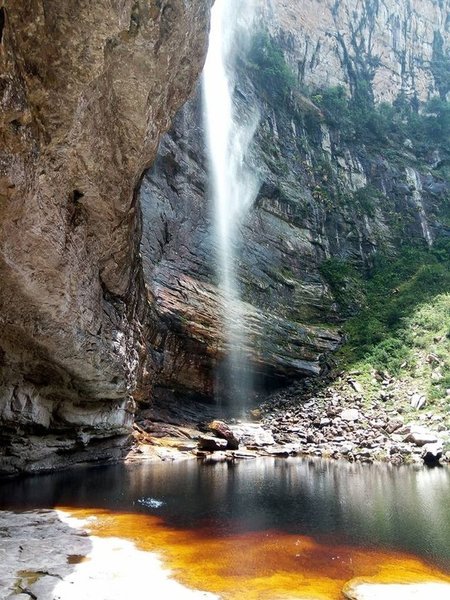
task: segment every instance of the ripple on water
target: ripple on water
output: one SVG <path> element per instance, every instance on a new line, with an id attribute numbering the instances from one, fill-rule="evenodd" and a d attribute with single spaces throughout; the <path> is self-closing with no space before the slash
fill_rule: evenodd
<path id="1" fill-rule="evenodd" d="M 137 499 L 137 503 L 143 506 L 148 508 L 155 509 L 162 507 L 164 505 L 164 501 L 153 498 L 144 498 Z"/>

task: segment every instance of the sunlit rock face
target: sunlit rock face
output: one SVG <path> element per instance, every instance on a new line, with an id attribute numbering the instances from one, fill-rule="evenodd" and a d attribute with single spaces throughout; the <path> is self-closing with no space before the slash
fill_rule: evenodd
<path id="1" fill-rule="evenodd" d="M 262 7 L 264 17 L 272 34 L 284 42 L 286 55 L 293 69 L 302 83 L 319 87 L 345 84 L 351 90 L 361 69 L 367 69 L 373 78 L 373 90 L 376 100 L 392 102 L 401 88 L 410 97 L 416 96 L 422 101 L 441 91 L 441 80 L 435 77 L 433 63 L 443 49 L 449 46 L 448 15 L 448 4 L 440 0 L 306 0 L 293 3 L 289 0 L 263 0 Z M 366 65 L 362 63 L 361 58 L 367 58 Z"/>
<path id="2" fill-rule="evenodd" d="M 21 436 L 33 433 L 38 437 L 50 430 L 60 432 L 46 467 L 62 461 L 55 455 L 76 447 L 82 451 L 91 439 L 127 434 L 132 420 L 131 393 L 139 377 L 146 341 L 142 331 L 146 308 L 138 248 L 140 236 L 140 215 L 134 192 L 144 169 L 152 163 L 161 132 L 167 130 L 175 112 L 187 98 L 203 65 L 206 49 L 210 3 L 203 0 L 160 2 L 135 1 L 53 2 L 5 0 L 0 3 L 0 329 L 0 410 L 2 434 L 2 470 L 14 470 L 41 458 L 35 446 Z M 109 454 L 104 447 L 99 454 Z"/>
<path id="3" fill-rule="evenodd" d="M 302 91 L 307 83 L 311 90 L 342 84 L 353 94 L 355 82 L 369 81 L 376 101 L 395 99 L 400 93 L 423 100 L 439 92 L 439 79 L 435 79 L 429 61 L 436 31 L 445 36 L 444 11 L 438 2 L 413 3 L 394 2 L 292 2 L 275 0 L 261 4 L 259 28 L 268 28 L 291 69 L 296 87 L 288 100 L 276 96 L 245 58 L 239 63 L 234 98 L 236 112 L 245 120 L 256 107 L 260 117 L 249 162 L 260 183 L 259 193 L 238 234 L 241 246 L 236 250 L 237 276 L 242 295 L 246 348 L 256 381 L 273 382 L 325 372 L 329 354 L 340 344 L 339 322 L 358 307 L 358 296 L 345 315 L 322 272 L 322 264 L 331 257 L 355 264 L 364 274 L 370 268 L 378 252 L 393 252 L 408 240 L 430 245 L 444 228 L 438 213 L 449 190 L 449 182 L 434 170 L 436 153 L 431 146 L 428 157 L 418 157 L 409 140 L 402 140 L 391 156 L 363 140 L 350 140 L 324 122 L 320 108 Z M 213 215 L 210 201 L 200 91 L 180 112 L 170 133 L 164 137 L 155 166 L 145 175 L 139 194 L 143 212 L 142 252 L 145 281 L 154 305 L 157 325 L 152 333 L 158 357 L 157 385 L 183 392 L 193 391 L 211 397 L 218 365 L 227 351 L 219 319 L 221 302 L 216 274 L 217 241 L 213 237 Z M 397 20 L 404 35 L 398 34 Z M 380 66 L 374 57 L 381 56 Z"/>

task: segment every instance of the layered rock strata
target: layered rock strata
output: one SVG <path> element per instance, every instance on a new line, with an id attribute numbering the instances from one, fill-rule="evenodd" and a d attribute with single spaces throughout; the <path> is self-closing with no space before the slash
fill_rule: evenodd
<path id="1" fill-rule="evenodd" d="M 139 255 L 140 215 L 135 192 L 144 169 L 153 162 L 160 134 L 170 126 L 173 115 L 188 96 L 201 69 L 206 50 L 210 2 L 202 0 L 184 1 L 58 2 L 3 0 L 0 4 L 0 140 L 0 400 L 2 471 L 13 471 L 46 455 L 47 465 L 62 462 L 67 451 L 82 450 L 94 437 L 103 456 L 109 454 L 101 439 L 127 434 L 132 423 L 133 401 L 131 397 L 147 350 L 144 329 L 146 306 Z M 58 437 L 49 452 L 34 447 L 49 430 Z"/>

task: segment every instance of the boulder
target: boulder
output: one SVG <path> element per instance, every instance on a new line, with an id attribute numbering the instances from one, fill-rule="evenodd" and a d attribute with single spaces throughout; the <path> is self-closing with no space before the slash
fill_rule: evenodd
<path id="1" fill-rule="evenodd" d="M 342 420 L 349 422 L 353 422 L 359 420 L 360 416 L 359 410 L 355 409 L 346 409 L 341 412 L 340 416 Z"/>
<path id="2" fill-rule="evenodd" d="M 231 450 L 237 450 L 239 447 L 240 438 L 231 429 L 225 422 L 218 420 L 214 420 L 208 425 L 208 429 L 212 432 L 218 437 L 223 439 L 227 441 L 227 448 Z"/>
<path id="3" fill-rule="evenodd" d="M 433 444 L 438 441 L 438 437 L 435 433 L 420 427 L 416 426 L 412 426 L 409 434 L 405 437 L 404 441 L 415 444 L 417 446 L 421 447 L 427 444 Z"/>
<path id="4" fill-rule="evenodd" d="M 364 390 L 363 389 L 362 385 L 357 381 L 353 379 L 349 379 L 349 382 L 351 386 L 354 390 L 356 392 L 359 394 L 362 394 Z"/>
<path id="5" fill-rule="evenodd" d="M 294 456 L 299 452 L 300 448 L 300 444 L 282 444 L 268 447 L 266 451 L 268 455 L 272 456 L 283 457 Z"/>
<path id="6" fill-rule="evenodd" d="M 422 452 L 422 457 L 425 463 L 432 465 L 433 464 L 437 464 L 442 456 L 443 452 L 443 446 L 442 442 L 438 441 L 439 442 L 424 444 Z"/>
<path id="7" fill-rule="evenodd" d="M 424 407 L 426 403 L 426 399 L 425 396 L 418 393 L 414 393 L 416 394 L 413 394 L 410 401 L 411 407 L 412 407 L 417 410 L 419 410 Z"/>
<path id="8" fill-rule="evenodd" d="M 211 451 L 222 451 L 226 449 L 228 444 L 226 440 L 212 436 L 206 435 L 200 435 L 198 443 L 198 447 L 200 450 Z"/>
<path id="9" fill-rule="evenodd" d="M 236 437 L 240 439 L 241 443 L 250 447 L 258 447 L 271 446 L 275 444 L 271 429 L 265 429 L 259 424 L 246 423 L 234 426 L 230 426 L 230 428 Z"/>

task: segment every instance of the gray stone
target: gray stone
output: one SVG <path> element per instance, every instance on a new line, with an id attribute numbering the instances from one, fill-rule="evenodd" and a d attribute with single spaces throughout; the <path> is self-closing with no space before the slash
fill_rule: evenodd
<path id="1" fill-rule="evenodd" d="M 425 463 L 429 464 L 433 464 L 438 463 L 442 456 L 443 452 L 443 443 L 439 441 L 434 443 L 428 443 L 423 446 L 422 455 L 421 455 Z"/>
<path id="2" fill-rule="evenodd" d="M 418 393 L 414 393 L 416 394 L 413 394 L 410 401 L 411 407 L 412 407 L 417 410 L 419 410 L 425 406 L 426 402 L 426 398 L 425 396 Z"/>
<path id="3" fill-rule="evenodd" d="M 409 442 L 414 444 L 419 447 L 423 446 L 427 444 L 432 444 L 438 441 L 438 437 L 435 433 L 423 428 L 419 426 L 412 426 L 411 431 L 404 439 L 405 442 Z"/>
<path id="4" fill-rule="evenodd" d="M 275 441 L 272 432 L 268 429 L 263 428 L 261 425 L 248 423 L 247 424 L 235 425 L 229 427 L 240 440 L 242 444 L 249 447 L 260 447 L 271 446 L 275 444 Z"/>
<path id="5" fill-rule="evenodd" d="M 360 417 L 360 412 L 356 409 L 344 409 L 340 414 L 341 419 L 345 421 L 350 422 L 358 421 Z"/>

